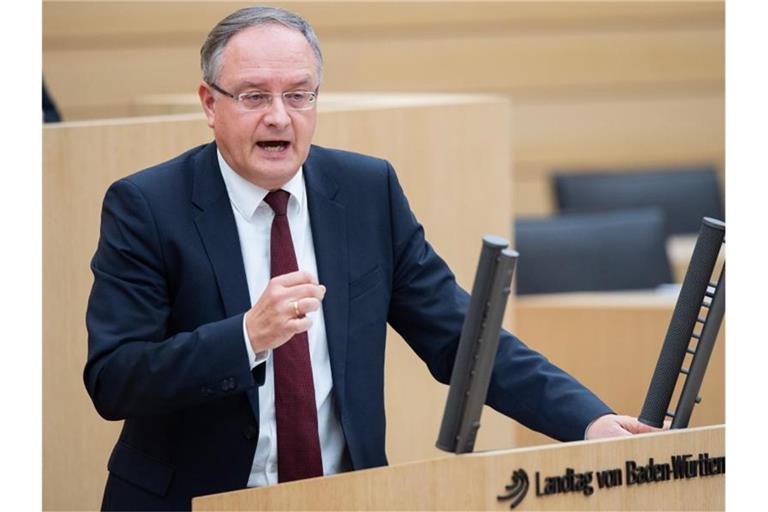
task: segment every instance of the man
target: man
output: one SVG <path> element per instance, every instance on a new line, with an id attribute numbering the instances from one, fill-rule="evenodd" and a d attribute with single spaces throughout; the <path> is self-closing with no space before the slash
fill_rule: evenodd
<path id="1" fill-rule="evenodd" d="M 83 378 L 97 410 L 106 419 L 126 421 L 111 457 L 103 505 L 105 509 L 188 509 L 193 496 L 384 465 L 385 423 L 383 400 L 384 344 L 387 322 L 399 332 L 442 383 L 449 380 L 468 300 L 448 268 L 426 241 L 390 165 L 384 160 L 310 145 L 316 122 L 315 101 L 322 77 L 322 58 L 316 37 L 307 22 L 285 10 L 250 7 L 234 13 L 215 26 L 200 51 L 204 78 L 197 91 L 216 142 L 191 150 L 169 161 L 112 184 L 104 199 L 100 242 L 92 263 L 95 279 L 88 307 L 89 355 Z M 630 418 L 615 415 L 588 390 L 506 332 L 501 339 L 487 401 L 489 405 L 535 429 L 566 441 L 650 430 Z"/>

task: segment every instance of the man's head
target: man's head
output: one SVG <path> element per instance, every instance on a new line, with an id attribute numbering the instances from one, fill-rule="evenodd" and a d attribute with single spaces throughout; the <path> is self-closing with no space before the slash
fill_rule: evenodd
<path id="1" fill-rule="evenodd" d="M 201 63 L 203 78 L 198 91 L 209 125 L 213 129 L 218 146 L 227 163 L 241 176 L 263 188 L 274 190 L 289 181 L 307 157 L 316 122 L 316 110 L 312 94 L 318 90 L 322 77 L 322 57 L 317 39 L 310 25 L 300 17 L 285 10 L 265 7 L 253 7 L 237 11 L 217 24 L 210 33 L 201 49 Z M 283 93 L 296 93 L 287 97 Z"/>

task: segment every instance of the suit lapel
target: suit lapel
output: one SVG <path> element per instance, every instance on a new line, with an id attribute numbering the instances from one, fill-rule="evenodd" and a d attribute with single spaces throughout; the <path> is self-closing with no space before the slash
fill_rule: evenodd
<path id="1" fill-rule="evenodd" d="M 200 211 L 195 217 L 195 222 L 215 273 L 226 315 L 230 317 L 248 310 L 250 306 L 250 300 L 237 229 L 230 202 L 219 168 L 216 153 L 216 146 L 212 143 L 196 160 L 194 181 L 192 195 L 193 202 Z"/>
<path id="2" fill-rule="evenodd" d="M 323 303 L 323 310 L 335 392 L 338 406 L 344 404 L 345 387 L 344 382 L 347 345 L 348 311 L 348 250 L 345 206 L 337 201 L 338 185 L 327 170 L 333 163 L 323 159 L 314 146 L 304 166 L 304 171 L 310 220 L 320 283 L 326 285 L 327 291 Z"/>
<path id="3" fill-rule="evenodd" d="M 250 299 L 237 229 L 229 197 L 220 172 L 217 158 L 216 145 L 212 143 L 195 158 L 192 197 L 192 201 L 199 211 L 194 220 L 215 274 L 226 317 L 230 317 L 247 311 L 250 307 Z M 255 417 L 259 419 L 258 398 L 258 387 L 254 386 L 247 393 Z"/>

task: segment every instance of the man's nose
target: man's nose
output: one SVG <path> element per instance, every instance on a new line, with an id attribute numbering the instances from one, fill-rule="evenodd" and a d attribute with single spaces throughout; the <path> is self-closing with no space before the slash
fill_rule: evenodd
<path id="1" fill-rule="evenodd" d="M 271 102 L 265 107 L 264 120 L 268 125 L 280 128 L 286 127 L 290 122 L 291 120 L 287 110 L 282 95 L 276 95 L 272 97 Z"/>

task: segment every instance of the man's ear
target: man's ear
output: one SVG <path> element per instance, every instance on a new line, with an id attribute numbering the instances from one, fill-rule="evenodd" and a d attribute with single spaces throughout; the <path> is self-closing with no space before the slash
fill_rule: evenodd
<path id="1" fill-rule="evenodd" d="M 209 85 L 202 80 L 198 89 L 198 95 L 204 112 L 206 116 L 208 125 L 210 128 L 214 128 L 215 122 L 215 99 Z"/>

